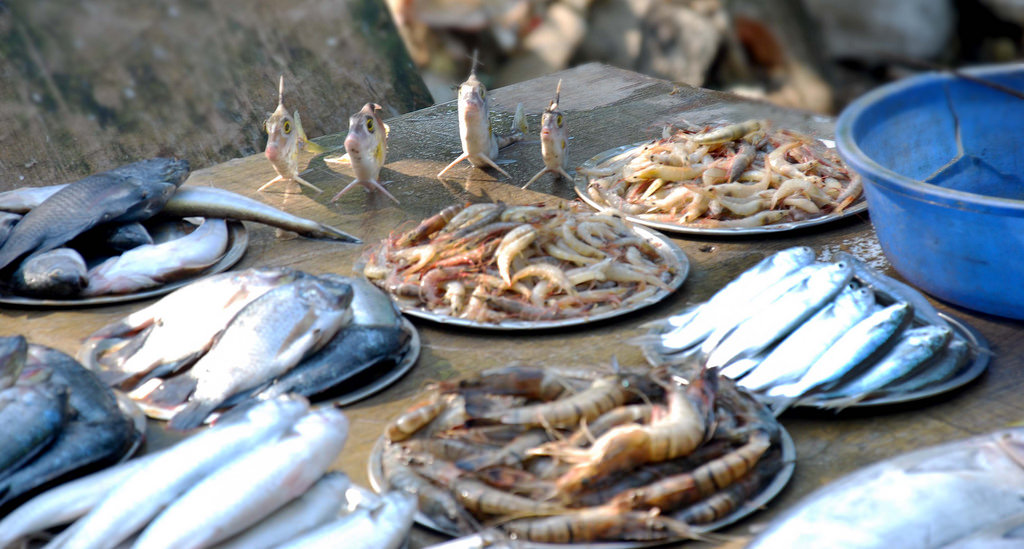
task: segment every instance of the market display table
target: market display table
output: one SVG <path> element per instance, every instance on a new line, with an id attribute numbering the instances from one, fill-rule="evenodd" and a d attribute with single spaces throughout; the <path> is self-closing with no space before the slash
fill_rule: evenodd
<path id="1" fill-rule="evenodd" d="M 511 204 L 556 204 L 576 199 L 572 183 L 546 174 L 525 191 L 519 187 L 542 167 L 539 143 L 534 139 L 503 150 L 500 157 L 513 180 L 462 163 L 440 180 L 434 175 L 460 153 L 455 103 L 447 103 L 390 119 L 389 154 L 381 176 L 401 204 L 357 188 L 330 204 L 329 199 L 352 179 L 349 171 L 314 158 L 303 177 L 325 191 L 318 195 L 305 188 L 288 195 L 280 185 L 258 194 L 256 189 L 275 175 L 262 153 L 194 172 L 186 184 L 215 186 L 259 199 L 284 210 L 337 227 L 364 240 L 364 246 L 306 239 L 265 226 L 247 223 L 251 245 L 235 269 L 257 266 L 288 266 L 314 273 L 357 274 L 354 267 L 364 249 L 398 228 L 405 229 L 451 204 L 499 200 Z M 744 269 L 773 252 L 796 245 L 811 246 L 823 260 L 845 249 L 892 276 L 867 214 L 794 232 L 744 237 L 702 237 L 670 234 L 690 258 L 690 274 L 680 290 L 657 305 L 623 317 L 560 330 L 510 332 L 458 328 L 415 319 L 423 349 L 417 365 L 406 376 L 382 392 L 344 408 L 351 422 L 349 441 L 335 466 L 366 486 L 368 455 L 388 422 L 412 403 L 427 384 L 514 362 L 609 369 L 614 357 L 622 365 L 643 365 L 641 350 L 627 341 L 648 331 L 644 323 L 679 312 L 688 305 L 705 300 Z M 796 472 L 787 487 L 765 509 L 730 527 L 726 533 L 745 535 L 816 488 L 862 466 L 913 449 L 997 429 L 1024 419 L 1024 401 L 1020 397 L 1024 376 L 1024 327 L 1019 323 L 990 317 L 936 303 L 939 309 L 975 327 L 989 342 L 993 355 L 987 372 L 974 382 L 953 393 L 899 407 L 851 409 L 840 413 L 790 410 L 780 418 L 796 443 Z M 495 132 L 507 128 L 517 103 L 524 103 L 533 134 L 560 77 L 563 81 L 560 106 L 571 136 L 568 148 L 572 167 L 610 148 L 660 136 L 662 124 L 685 121 L 701 124 L 761 118 L 826 139 L 831 138 L 834 119 L 785 109 L 731 95 L 686 87 L 598 64 L 591 64 L 492 91 L 491 97 Z M 74 355 L 85 336 L 152 301 L 79 309 L 3 309 L 0 313 L 0 334 L 25 334 L 32 343 L 47 345 Z M 144 451 L 164 446 L 181 435 L 164 432 L 162 423 L 153 422 Z M 418 547 L 445 539 L 427 530 L 415 528 L 410 547 Z M 316 139 L 321 145 L 341 147 L 344 133 Z"/>

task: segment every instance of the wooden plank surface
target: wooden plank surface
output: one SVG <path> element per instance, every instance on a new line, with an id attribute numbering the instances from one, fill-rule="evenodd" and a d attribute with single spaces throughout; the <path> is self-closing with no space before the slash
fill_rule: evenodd
<path id="1" fill-rule="evenodd" d="M 662 303 L 626 317 L 571 329 L 516 333 L 461 329 L 413 319 L 422 339 L 422 354 L 416 367 L 397 383 L 379 394 L 345 408 L 351 422 L 350 440 L 336 465 L 365 486 L 369 452 L 387 422 L 412 403 L 428 382 L 451 378 L 514 361 L 605 368 L 616 358 L 622 364 L 643 364 L 641 352 L 626 342 L 645 332 L 644 323 L 679 311 L 688 305 L 706 299 L 736 275 L 768 254 L 793 245 L 811 245 L 823 260 L 845 249 L 892 275 L 866 215 L 798 232 L 743 238 L 672 236 L 691 258 L 690 276 L 681 289 Z M 320 158 L 313 159 L 304 177 L 325 190 L 324 194 L 267 192 L 256 194 L 255 189 L 274 175 L 263 155 L 245 157 L 193 173 L 186 184 L 215 186 L 253 196 L 288 211 L 327 223 L 374 243 L 396 228 L 407 227 L 453 203 L 503 200 L 508 203 L 558 203 L 576 198 L 570 183 L 545 176 L 525 191 L 518 188 L 542 166 L 538 141 L 517 144 L 501 153 L 513 180 L 462 164 L 440 182 L 434 175 L 460 152 L 454 104 L 443 104 L 387 120 L 391 128 L 389 157 L 382 175 L 402 204 L 397 206 L 385 197 L 356 190 L 332 205 L 328 200 L 351 179 L 346 170 L 329 168 Z M 917 448 L 996 429 L 1024 418 L 1024 402 L 1019 397 L 1024 379 L 1021 324 L 950 307 L 936 301 L 938 308 L 977 328 L 995 351 L 988 372 L 973 384 L 947 396 L 899 408 L 831 413 L 787 412 L 781 419 L 797 444 L 796 474 L 784 491 L 762 511 L 726 530 L 729 534 L 746 535 L 809 492 L 868 463 Z M 827 138 L 832 134 L 833 120 L 704 90 L 683 87 L 602 65 L 592 64 L 492 91 L 496 130 L 508 124 L 517 102 L 524 102 L 533 133 L 560 77 L 564 80 L 561 103 L 572 138 L 569 149 L 573 166 L 607 149 L 660 135 L 660 124 L 683 120 L 700 123 L 761 117 Z M 285 265 L 317 273 L 353 274 L 363 246 L 298 238 L 261 225 L 248 224 L 252 245 L 237 267 Z M 86 334 L 143 306 L 146 302 L 76 310 L 2 310 L 0 334 L 26 333 L 33 343 L 49 345 L 74 355 Z M 411 548 L 445 539 L 419 527 L 413 533 Z M 147 448 L 163 445 L 174 439 L 154 422 Z M 341 146 L 343 133 L 317 140 L 323 145 Z"/>

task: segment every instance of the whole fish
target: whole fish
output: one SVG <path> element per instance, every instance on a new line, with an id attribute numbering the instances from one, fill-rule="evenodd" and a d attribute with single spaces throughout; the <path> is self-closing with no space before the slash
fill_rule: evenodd
<path id="1" fill-rule="evenodd" d="M 22 335 L 17 335 L 13 336 L 0 336 L 0 390 L 13 386 L 18 380 L 26 363 L 28 350 L 28 343 L 26 338 Z"/>
<path id="2" fill-rule="evenodd" d="M 0 430 L 3 434 L 4 443 L 0 449 L 0 480 L 8 477 L 43 450 L 59 433 L 66 418 L 68 388 L 47 382 L 33 385 L 16 385 L 0 391 Z"/>
<path id="3" fill-rule="evenodd" d="M 344 545 L 347 549 L 397 549 L 405 540 L 411 527 L 416 509 L 416 496 L 403 491 L 394 490 L 384 493 L 378 507 L 362 506 L 348 514 L 324 525 L 286 544 L 282 545 L 280 549 L 302 549 L 333 548 L 338 547 L 339 540 L 345 540 Z"/>
<path id="4" fill-rule="evenodd" d="M 21 219 L 23 215 L 5 212 L 0 212 L 0 245 L 2 245 L 7 239 L 14 227 Z"/>
<path id="5" fill-rule="evenodd" d="M 256 524 L 218 545 L 217 549 L 271 549 L 287 542 L 338 517 L 339 513 L 346 500 L 346 492 L 352 484 L 346 474 L 336 471 L 332 471 L 325 474 L 301 496 L 293 500 Z"/>
<path id="6" fill-rule="evenodd" d="M 252 268 L 241 271 L 220 273 L 194 282 L 174 291 L 152 304 L 96 331 L 87 337 L 78 353 L 83 360 L 92 355 L 96 374 L 104 383 L 112 386 L 129 385 L 141 378 L 168 375 L 195 362 L 208 350 L 234 316 L 245 306 L 271 289 L 295 280 L 303 274 L 290 268 Z M 202 314 L 196 314 L 196 304 L 202 304 Z"/>
<path id="7" fill-rule="evenodd" d="M 788 547 L 825 547 L 839 549 L 879 549 L 883 548 L 926 549 L 945 547 L 978 531 L 1024 513 L 1024 429 L 1004 430 L 911 452 L 865 467 L 821 487 L 781 514 L 746 547 L 753 549 Z"/>
<path id="8" fill-rule="evenodd" d="M 172 216 L 183 217 L 198 217 L 232 219 L 257 222 L 294 232 L 300 235 L 312 238 L 322 238 L 354 243 L 362 243 L 360 239 L 334 228 L 309 219 L 293 215 L 259 201 L 226 190 L 209 187 L 190 186 L 179 189 L 163 208 L 162 213 Z"/>
<path id="9" fill-rule="evenodd" d="M 20 221 L 0 248 L 0 270 L 28 254 L 44 252 L 62 245 L 87 230 L 102 223 L 139 221 L 147 219 L 162 209 L 164 205 L 189 173 L 188 162 L 161 159 L 160 164 L 167 168 L 151 179 L 146 170 L 114 170 L 92 175 L 63 187 L 30 211 Z"/>
<path id="10" fill-rule="evenodd" d="M 130 475 L 87 514 L 61 533 L 50 545 L 55 548 L 113 548 L 144 526 L 167 505 L 211 473 L 256 447 L 277 439 L 308 411 L 308 403 L 303 397 L 284 396 L 277 399 L 265 401 L 225 418 L 212 427 L 182 440 Z"/>
<path id="11" fill-rule="evenodd" d="M 761 391 L 770 386 L 794 382 L 843 334 L 873 311 L 875 304 L 873 292 L 868 288 L 851 285 L 837 296 L 833 302 L 828 304 L 775 347 L 760 364 L 736 383 L 751 391 Z"/>
<path id="12" fill-rule="evenodd" d="M 745 271 L 712 296 L 706 303 L 674 320 L 670 316 L 668 323 L 671 329 L 661 335 L 660 346 L 666 351 L 686 349 L 698 343 L 710 334 L 721 319 L 733 313 L 755 295 L 786 276 L 814 262 L 814 251 L 808 247 L 793 247 L 772 254 Z"/>
<path id="13" fill-rule="evenodd" d="M 367 103 L 361 110 L 350 117 L 348 133 L 343 143 L 347 153 L 338 159 L 329 158 L 324 161 L 351 164 L 356 178 L 333 197 L 330 202 L 335 202 L 355 185 L 359 184 L 371 191 L 378 190 L 396 203 L 400 203 L 383 185 L 378 178 L 387 153 L 387 140 L 389 129 L 380 116 L 381 106 L 374 103 Z"/>
<path id="14" fill-rule="evenodd" d="M 802 396 L 817 390 L 825 390 L 846 376 L 855 374 L 855 368 L 863 364 L 868 358 L 886 345 L 903 327 L 911 316 L 910 306 L 905 303 L 896 303 L 873 313 L 863 320 L 857 323 L 839 338 L 809 367 L 806 373 L 793 383 L 775 386 L 769 389 L 767 394 L 771 399 L 771 408 L 779 413 Z"/>
<path id="15" fill-rule="evenodd" d="M 88 284 L 88 270 L 85 260 L 79 252 L 72 248 L 62 247 L 34 255 L 22 261 L 10 279 L 10 287 L 18 295 L 42 298 L 70 298 L 79 296 Z"/>
<path id="16" fill-rule="evenodd" d="M 227 224 L 223 219 L 208 218 L 194 231 L 185 237 L 165 243 L 140 246 L 109 259 L 89 270 L 87 286 L 81 291 L 83 296 L 132 293 L 185 277 L 203 270 L 215 264 L 226 252 L 229 242 Z"/>
<path id="17" fill-rule="evenodd" d="M 306 186 L 318 192 L 323 192 L 319 188 L 303 179 L 299 174 L 298 165 L 298 157 L 300 149 L 319 154 L 326 150 L 311 141 L 306 137 L 302 127 L 298 111 L 289 114 L 283 103 L 283 74 L 279 82 L 279 103 L 276 109 L 265 122 L 268 139 L 264 154 L 274 168 L 278 175 L 260 187 L 257 191 L 263 191 L 274 183 L 281 181 L 293 181 Z"/>
<path id="18" fill-rule="evenodd" d="M 324 408 L 312 412 L 297 420 L 290 431 L 276 441 L 251 450 L 213 472 L 173 502 L 144 529 L 133 547 L 138 549 L 206 547 L 223 540 L 258 522 L 280 507 L 304 493 L 322 476 L 341 451 L 347 438 L 348 424 L 346 416 L 336 408 Z"/>
<path id="19" fill-rule="evenodd" d="M 880 388 L 908 377 L 936 355 L 944 348 L 952 333 L 948 327 L 929 325 L 905 330 L 893 348 L 874 364 L 858 376 L 818 396 L 818 400 L 827 401 L 818 403 L 819 407 L 830 409 L 842 409 L 873 395 Z"/>
<path id="20" fill-rule="evenodd" d="M 154 453 L 143 457 L 129 460 L 61 484 L 34 497 L 18 507 L 0 521 L 0 547 L 8 547 L 21 538 L 52 527 L 67 524 L 86 514 L 113 489 L 123 483 L 127 477 L 160 454 Z"/>
<path id="21" fill-rule="evenodd" d="M 706 363 L 707 368 L 719 368 L 738 358 L 745 358 L 755 355 L 784 337 L 832 300 L 850 282 L 854 270 L 847 264 L 838 261 L 813 273 L 770 304 L 741 323 L 709 353 Z"/>
<path id="22" fill-rule="evenodd" d="M 545 166 L 521 188 L 525 189 L 544 174 L 550 172 L 571 181 L 572 177 L 568 174 L 567 135 L 567 130 L 565 126 L 563 114 L 558 108 L 562 80 L 559 79 L 556 89 L 554 98 L 541 116 L 541 128 L 540 132 L 541 154 Z"/>
<path id="23" fill-rule="evenodd" d="M 883 387 L 877 391 L 881 394 L 893 394 L 906 393 L 919 390 L 925 387 L 942 383 L 953 377 L 961 368 L 969 356 L 969 347 L 967 342 L 959 338 L 952 338 L 940 356 L 924 370 L 906 379 Z"/>
<path id="24" fill-rule="evenodd" d="M 490 166 L 508 178 L 512 177 L 496 163 L 500 149 L 525 138 L 527 129 L 522 104 L 518 104 L 513 121 L 512 133 L 506 136 L 496 136 L 493 132 L 490 119 L 489 102 L 486 86 L 476 76 L 477 59 L 475 50 L 470 75 L 459 87 L 457 101 L 460 138 L 463 152 L 453 161 L 436 175 L 440 178 L 453 167 L 467 158 L 472 166 L 480 168 Z"/>
<path id="25" fill-rule="evenodd" d="M 169 394 L 195 387 L 186 405 L 169 420 L 168 428 L 186 430 L 201 425 L 205 418 L 233 394 L 258 386 L 284 373 L 327 343 L 351 318 L 352 286 L 313 277 L 307 277 L 271 290 L 250 303 L 238 312 L 209 351 L 184 374 L 163 383 Z"/>

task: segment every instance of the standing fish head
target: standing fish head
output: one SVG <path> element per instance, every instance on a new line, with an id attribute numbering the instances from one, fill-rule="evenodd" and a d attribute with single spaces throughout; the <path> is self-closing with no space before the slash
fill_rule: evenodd
<path id="1" fill-rule="evenodd" d="M 289 113 L 283 103 L 283 74 L 279 82 L 279 103 L 276 109 L 265 122 L 265 127 L 268 134 L 268 140 L 264 154 L 282 177 L 290 177 L 297 174 L 297 159 L 299 150 L 306 150 L 316 153 L 324 152 L 323 148 L 308 140 L 303 130 L 298 112 Z"/>
<path id="2" fill-rule="evenodd" d="M 357 180 L 362 181 L 376 180 L 380 170 L 383 165 L 387 150 L 387 145 L 386 141 L 389 129 L 380 116 L 381 106 L 374 103 L 367 103 L 362 109 L 349 118 L 349 129 L 344 144 Z"/>
<path id="3" fill-rule="evenodd" d="M 494 141 L 489 116 L 489 101 L 486 87 L 478 78 L 476 74 L 476 52 L 474 52 L 473 65 L 469 77 L 458 88 L 458 107 L 460 136 L 463 147 L 463 152 L 469 155 L 471 163 L 478 165 L 474 157 L 481 154 L 493 157 L 497 155 L 497 143 Z"/>
<path id="4" fill-rule="evenodd" d="M 540 136 L 543 160 L 546 166 L 551 169 L 560 168 L 565 169 L 568 164 L 568 159 L 566 154 L 567 138 L 567 130 L 564 124 L 564 116 L 558 107 L 561 84 L 561 80 L 558 81 L 555 97 L 541 116 L 541 125 Z"/>

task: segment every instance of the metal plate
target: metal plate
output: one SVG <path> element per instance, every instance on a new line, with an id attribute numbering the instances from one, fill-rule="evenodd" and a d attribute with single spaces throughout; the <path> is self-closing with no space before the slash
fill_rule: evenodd
<path id="1" fill-rule="evenodd" d="M 421 350 L 421 344 L 418 332 L 409 320 L 402 318 L 402 327 L 409 335 L 409 340 L 399 360 L 390 368 L 382 372 L 367 383 L 357 386 L 342 394 L 321 400 L 315 400 L 314 405 L 344 406 L 368 397 L 382 390 L 396 382 L 410 370 L 418 360 Z M 154 406 L 143 401 L 132 399 L 133 403 L 138 406 L 147 417 L 158 420 L 168 420 L 176 414 L 186 404 L 181 404 L 172 408 Z M 99 369 L 94 354 L 89 354 L 82 359 L 83 366 L 91 370 Z M 210 414 L 204 423 L 210 423 L 215 421 L 223 411 L 219 411 Z M 160 378 L 154 378 L 155 382 L 148 383 L 159 383 L 164 381 Z"/>
<path id="2" fill-rule="evenodd" d="M 795 468 L 796 452 L 794 442 L 786 429 L 779 424 L 780 434 L 782 467 L 771 481 L 765 485 L 760 492 L 743 503 L 739 508 L 720 520 L 708 524 L 692 526 L 694 533 L 708 533 L 728 526 L 762 508 L 782 490 L 791 478 Z M 384 484 L 382 458 L 384 447 L 387 442 L 386 437 L 382 436 L 376 442 L 372 449 L 368 462 L 368 479 L 372 488 L 378 493 L 384 492 Z M 653 541 L 630 541 L 587 543 L 586 546 L 602 549 L 626 549 L 659 546 L 676 541 L 684 541 L 678 538 Z M 444 529 L 418 510 L 415 516 L 416 523 L 441 533 L 455 537 L 466 535 Z M 516 546 L 525 549 L 565 549 L 569 547 L 580 547 L 580 544 L 557 544 L 533 542 L 519 542 Z"/>
<path id="3" fill-rule="evenodd" d="M 645 141 L 617 147 L 601 153 L 584 162 L 574 177 L 574 188 L 578 196 L 589 205 L 597 210 L 617 213 L 634 223 L 665 231 L 685 234 L 722 236 L 737 235 L 765 235 L 807 228 L 862 214 L 867 210 L 867 202 L 863 195 L 855 202 L 838 214 L 829 214 L 805 220 L 772 224 L 758 227 L 736 227 L 714 228 L 665 222 L 645 219 L 621 212 L 604 203 L 594 200 L 587 190 L 590 180 L 583 172 L 597 167 L 613 158 L 651 141 Z"/>
<path id="4" fill-rule="evenodd" d="M 146 290 L 127 294 L 107 295 L 84 298 L 56 299 L 26 297 L 0 293 L 0 305 L 12 305 L 22 307 L 57 308 L 69 308 L 108 305 L 146 299 L 167 294 L 200 278 L 227 270 L 240 260 L 247 250 L 249 238 L 244 224 L 237 220 L 228 220 L 228 249 L 216 263 L 204 270 L 179 280 Z"/>
<path id="5" fill-rule="evenodd" d="M 664 235 L 641 226 L 633 226 L 637 235 L 647 240 L 661 255 L 666 264 L 674 268 L 674 275 L 668 283 L 668 290 L 660 290 L 645 300 L 623 307 L 604 310 L 597 313 L 581 317 L 550 320 L 522 321 L 511 320 L 498 323 L 490 323 L 471 320 L 438 313 L 411 304 L 406 300 L 393 296 L 401 309 L 407 315 L 449 325 L 494 330 L 506 330 L 510 331 L 561 328 L 580 325 L 628 314 L 640 309 L 656 304 L 675 291 L 682 285 L 689 273 L 689 259 L 681 248 Z M 357 265 L 357 272 L 362 272 L 362 265 Z"/>
<path id="6" fill-rule="evenodd" d="M 902 404 L 933 397 L 959 388 L 971 382 L 981 375 L 987 367 L 992 353 L 986 340 L 978 331 L 969 325 L 947 314 L 939 312 L 940 316 L 949 323 L 953 330 L 953 337 L 957 337 L 967 342 L 969 347 L 969 359 L 953 377 L 943 382 L 924 387 L 915 391 L 885 395 L 848 405 L 847 408 L 861 408 Z M 643 356 L 651 364 L 658 367 L 667 363 L 652 343 L 645 343 L 642 347 Z M 827 404 L 829 400 L 816 399 L 812 396 L 797 401 L 792 407 L 805 407 L 818 408 Z M 660 328 L 655 327 L 649 335 L 661 336 Z M 758 393 L 750 393 L 757 397 Z"/>

